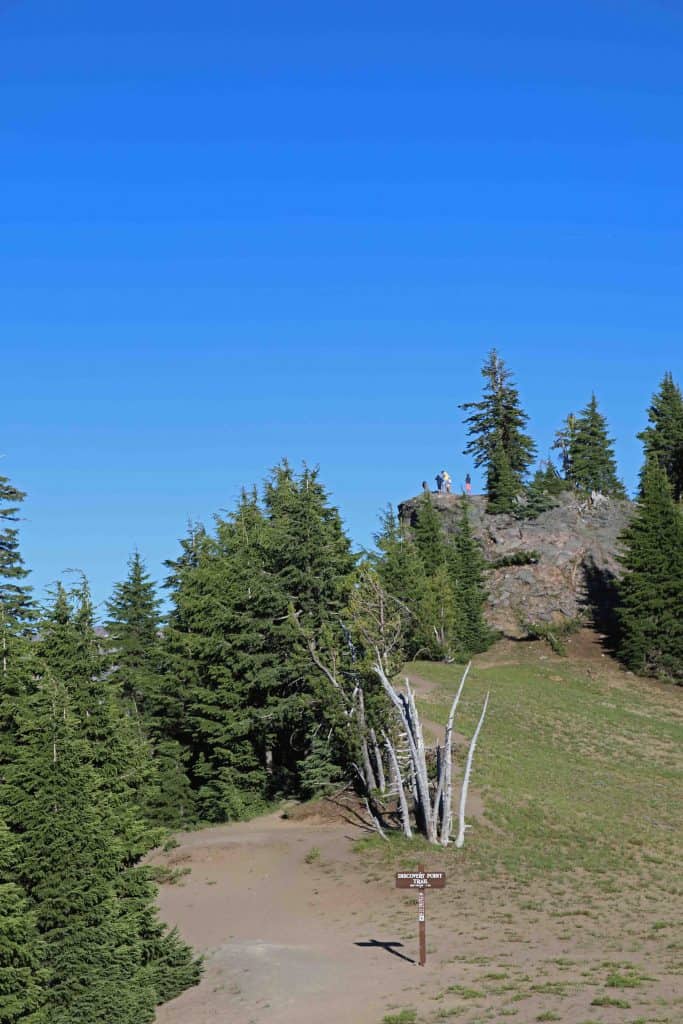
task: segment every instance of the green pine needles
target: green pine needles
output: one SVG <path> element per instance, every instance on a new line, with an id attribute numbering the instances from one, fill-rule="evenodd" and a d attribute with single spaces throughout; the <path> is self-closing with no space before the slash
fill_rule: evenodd
<path id="1" fill-rule="evenodd" d="M 490 512 L 508 512 L 514 509 L 517 496 L 523 491 L 526 475 L 535 458 L 536 446 L 530 435 L 526 433 L 527 415 L 521 407 L 517 388 L 513 384 L 512 374 L 494 348 L 490 353 L 481 371 L 485 381 L 483 396 L 480 401 L 460 404 L 460 409 L 469 413 L 464 422 L 468 428 L 469 440 L 463 453 L 473 457 L 475 467 L 485 467 Z"/>
<path id="2" fill-rule="evenodd" d="M 609 436 L 606 420 L 598 409 L 597 399 L 593 393 L 588 404 L 578 415 L 569 414 L 560 430 L 556 433 L 554 447 L 560 450 L 565 480 L 577 489 L 588 493 L 597 492 L 609 497 L 626 498 L 625 490 L 618 476 L 612 440 Z"/>
<path id="3" fill-rule="evenodd" d="M 485 622 L 486 591 L 484 582 L 485 564 L 479 545 L 472 534 L 467 499 L 461 499 L 457 532 L 452 536 L 445 533 L 442 522 L 429 494 L 423 494 L 419 500 L 415 522 L 410 530 L 400 527 L 390 509 L 383 519 L 383 529 L 376 539 L 378 551 L 374 564 L 387 593 L 403 605 L 407 613 L 405 629 L 405 653 L 407 657 L 425 657 L 440 660 L 466 659 L 491 645 L 494 635 Z"/>
<path id="4" fill-rule="evenodd" d="M 683 684 L 683 516 L 673 497 L 666 471 L 658 465 L 655 457 L 651 456 L 646 463 L 641 480 L 641 493 L 635 514 L 622 536 L 624 576 L 619 585 L 620 604 L 619 611 L 620 634 L 618 652 L 622 660 L 635 672 L 660 676 Z"/>

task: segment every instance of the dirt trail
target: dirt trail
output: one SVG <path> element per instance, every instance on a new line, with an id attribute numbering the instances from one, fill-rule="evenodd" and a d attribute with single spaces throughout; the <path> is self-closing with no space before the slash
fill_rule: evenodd
<path id="1" fill-rule="evenodd" d="M 206 970 L 201 985 L 158 1010 L 158 1024 L 204 1024 L 223 1020 L 238 1024 L 265 1022 L 316 1024 L 324 1020 L 376 1024 L 391 995 L 405 985 L 413 965 L 382 948 L 358 943 L 400 941 L 395 927 L 377 924 L 390 908 L 398 909 L 405 900 L 391 888 L 391 879 L 369 885 L 357 876 L 361 864 L 351 848 L 355 830 L 348 825 L 293 822 L 274 815 L 257 820 L 178 836 L 181 845 L 168 856 L 157 855 L 155 862 L 191 867 L 191 875 L 180 885 L 162 887 L 160 902 L 163 919 L 179 926 L 185 938 L 206 955 Z"/>

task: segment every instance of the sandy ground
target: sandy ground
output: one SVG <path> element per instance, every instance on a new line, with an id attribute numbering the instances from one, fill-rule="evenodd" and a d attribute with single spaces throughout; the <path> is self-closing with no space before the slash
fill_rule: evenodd
<path id="1" fill-rule="evenodd" d="M 511 876 L 470 881 L 465 887 L 451 871 L 446 890 L 428 894 L 428 965 L 418 967 L 415 895 L 395 889 L 392 869 L 371 866 L 352 847 L 363 832 L 342 820 L 284 818 L 280 812 L 257 820 L 177 836 L 180 845 L 169 853 L 154 855 L 154 862 L 191 870 L 178 884 L 161 886 L 160 911 L 206 959 L 202 983 L 158 1010 L 157 1024 L 379 1024 L 391 1008 L 416 1007 L 421 1022 L 454 1019 L 464 1022 L 513 1020 L 517 1024 L 546 1019 L 571 1024 L 644 1021 L 683 1022 L 683 996 L 680 985 L 680 943 L 674 940 L 672 897 L 633 888 L 618 896 L 592 891 L 581 878 L 559 878 L 530 890 Z M 624 991 L 604 988 L 607 972 L 632 968 L 643 978 L 638 986 Z M 629 1009 L 591 1005 L 593 999 L 606 996 L 625 999 Z M 475 794 L 472 811 L 482 811 Z"/>

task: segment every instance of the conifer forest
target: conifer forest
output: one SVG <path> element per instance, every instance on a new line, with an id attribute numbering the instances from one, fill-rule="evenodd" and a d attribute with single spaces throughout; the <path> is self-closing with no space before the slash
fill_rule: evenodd
<path id="1" fill-rule="evenodd" d="M 249 818 L 288 798 L 304 800 L 351 786 L 379 822 L 386 813 L 382 780 L 392 774 L 401 728 L 386 687 L 409 659 L 464 663 L 497 640 L 486 618 L 488 565 L 471 527 L 467 495 L 457 495 L 457 531 L 445 532 L 432 492 L 422 493 L 416 518 L 409 523 L 390 506 L 381 514 L 373 550 L 356 551 L 317 467 L 282 460 L 259 486 L 245 488 L 235 506 L 189 528 L 167 560 L 165 579 L 153 581 L 143 552 L 133 551 L 104 608 L 95 609 L 86 576 L 65 573 L 46 596 L 34 593 L 21 549 L 22 481 L 0 476 L 0 625 L 2 632 L 0 727 L 0 1024 L 143 1024 L 154 1021 L 156 1007 L 199 982 L 202 959 L 157 917 L 157 875 L 144 859 L 176 831 Z M 629 524 L 622 534 L 614 646 L 618 657 L 633 673 L 683 685 L 683 394 L 667 372 L 641 414 L 643 463 Z M 540 459 L 512 371 L 494 349 L 482 367 L 483 391 L 460 406 L 468 432 L 466 452 L 485 479 L 487 513 L 522 520 L 543 516 L 564 493 L 627 502 L 608 426 L 595 393 L 578 396 L 576 411 L 559 410 L 552 458 Z"/>

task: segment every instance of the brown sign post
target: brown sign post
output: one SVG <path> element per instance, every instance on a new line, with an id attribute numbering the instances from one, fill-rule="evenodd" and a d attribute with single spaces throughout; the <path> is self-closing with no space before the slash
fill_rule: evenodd
<path id="1" fill-rule="evenodd" d="M 430 888 L 445 888 L 446 877 L 444 872 L 427 872 L 421 864 L 417 871 L 397 872 L 395 878 L 395 884 L 397 888 L 418 890 L 418 918 L 419 940 L 419 965 L 424 966 L 426 962 L 426 890 Z"/>

